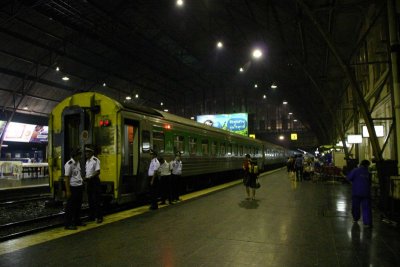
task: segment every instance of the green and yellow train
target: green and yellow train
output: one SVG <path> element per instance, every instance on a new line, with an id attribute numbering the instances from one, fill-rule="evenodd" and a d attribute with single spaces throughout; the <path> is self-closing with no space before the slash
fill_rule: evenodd
<path id="1" fill-rule="evenodd" d="M 82 148 L 86 145 L 91 145 L 97 149 L 97 156 L 101 162 L 101 176 L 103 195 L 108 196 L 112 202 L 120 203 L 131 202 L 148 191 L 148 184 L 147 171 L 151 158 L 149 151 L 153 148 L 168 161 L 172 159 L 177 151 L 182 152 L 183 169 L 182 180 L 187 187 L 229 177 L 238 177 L 242 167 L 242 162 L 245 154 L 249 154 L 258 161 L 259 168 L 264 169 L 272 166 L 277 167 L 285 164 L 289 151 L 280 146 L 246 137 L 208 126 L 168 113 L 149 108 L 119 102 L 99 93 L 87 92 L 73 95 L 60 102 L 51 112 L 49 120 L 49 151 L 48 156 L 49 162 L 50 184 L 53 193 L 56 198 L 62 195 L 62 187 L 65 162 L 70 159 L 71 148 Z"/>

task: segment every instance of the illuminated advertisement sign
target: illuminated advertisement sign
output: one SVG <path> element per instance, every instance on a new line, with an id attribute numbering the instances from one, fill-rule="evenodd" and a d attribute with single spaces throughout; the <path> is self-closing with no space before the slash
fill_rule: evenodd
<path id="1" fill-rule="evenodd" d="M 227 114 L 205 115 L 201 115 L 197 116 L 197 122 L 210 126 L 229 131 L 246 136 L 248 136 L 248 113 L 236 113 L 234 114 Z"/>
<path id="2" fill-rule="evenodd" d="M 48 126 L 28 124 L 22 123 L 10 122 L 5 133 L 4 141 L 17 142 L 24 142 L 43 143 L 47 143 L 48 139 Z M 0 121 L 0 135 L 4 130 L 6 122 L 4 121 Z"/>

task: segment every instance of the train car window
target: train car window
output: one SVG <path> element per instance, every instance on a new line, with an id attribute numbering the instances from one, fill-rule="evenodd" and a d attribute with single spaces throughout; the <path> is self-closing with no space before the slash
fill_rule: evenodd
<path id="1" fill-rule="evenodd" d="M 153 132 L 153 149 L 159 153 L 163 153 L 165 150 L 165 139 L 164 132 L 154 131 Z"/>
<path id="2" fill-rule="evenodd" d="M 196 154 L 197 150 L 197 138 L 191 137 L 189 137 L 189 152 L 191 155 Z"/>
<path id="3" fill-rule="evenodd" d="M 243 146 L 239 146 L 239 155 L 242 156 L 243 156 Z"/>
<path id="4" fill-rule="evenodd" d="M 217 156 L 217 143 L 216 141 L 212 141 L 211 144 L 211 155 L 215 156 L 216 154 Z"/>
<path id="5" fill-rule="evenodd" d="M 226 150 L 225 143 L 221 143 L 220 148 L 220 155 L 224 156 L 226 154 Z"/>
<path id="6" fill-rule="evenodd" d="M 201 142 L 202 154 L 204 155 L 208 155 L 209 153 L 209 141 L 205 139 L 204 138 Z"/>
<path id="7" fill-rule="evenodd" d="M 150 148 L 150 132 L 148 131 L 142 131 L 142 151 L 145 152 L 149 152 Z"/>
<path id="8" fill-rule="evenodd" d="M 237 144 L 233 144 L 233 153 L 232 151 L 233 155 L 238 155 L 238 145 Z"/>
<path id="9" fill-rule="evenodd" d="M 184 137 L 182 136 L 175 136 L 174 139 L 174 153 L 179 152 L 183 153 L 185 150 L 184 141 Z"/>
<path id="10" fill-rule="evenodd" d="M 232 155 L 232 144 L 228 144 L 227 147 L 226 153 L 229 155 Z"/>

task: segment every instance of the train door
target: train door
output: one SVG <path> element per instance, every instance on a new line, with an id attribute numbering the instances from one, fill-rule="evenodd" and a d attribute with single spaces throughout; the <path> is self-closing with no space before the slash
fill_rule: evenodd
<path id="1" fill-rule="evenodd" d="M 61 143 L 62 151 L 62 168 L 64 165 L 71 157 L 71 149 L 83 148 L 83 142 L 81 138 L 81 134 L 85 129 L 85 124 L 87 124 L 87 119 L 84 110 L 79 108 L 72 109 L 68 109 L 64 110 L 63 115 L 63 128 L 62 132 L 63 134 Z M 84 166 L 83 158 L 82 156 L 81 166 Z"/>
<path id="2" fill-rule="evenodd" d="M 139 157 L 139 123 L 136 121 L 125 119 L 123 129 L 122 155 L 121 178 L 122 176 L 121 185 L 121 194 L 126 194 L 133 193 L 138 191 L 138 179 Z"/>

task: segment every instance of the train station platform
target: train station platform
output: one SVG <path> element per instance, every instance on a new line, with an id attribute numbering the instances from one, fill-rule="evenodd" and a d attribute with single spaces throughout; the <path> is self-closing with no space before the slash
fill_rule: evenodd
<path id="1" fill-rule="evenodd" d="M 0 266 L 208 266 L 380 266 L 400 266 L 400 237 L 399 228 L 381 221 L 379 212 L 374 210 L 374 228 L 364 228 L 361 222 L 353 223 L 351 215 L 351 185 L 341 183 L 314 183 L 310 181 L 294 182 L 283 169 L 265 174 L 260 177 L 261 187 L 257 192 L 256 200 L 246 200 L 244 187 L 238 182 L 230 183 L 227 188 L 220 187 L 190 194 L 182 196 L 183 201 L 175 205 L 165 206 L 155 211 L 149 211 L 147 206 L 106 216 L 103 224 L 91 223 L 73 232 L 59 228 L 35 235 L 0 243 Z"/>

